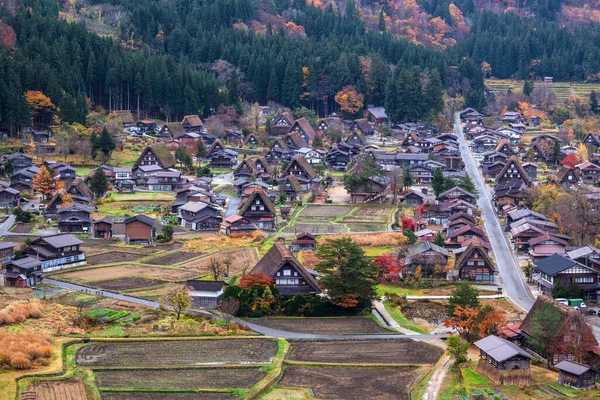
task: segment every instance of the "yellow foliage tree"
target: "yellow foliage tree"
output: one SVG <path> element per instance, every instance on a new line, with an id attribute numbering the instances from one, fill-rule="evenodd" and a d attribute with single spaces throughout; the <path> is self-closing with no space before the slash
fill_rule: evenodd
<path id="1" fill-rule="evenodd" d="M 364 102 L 364 96 L 356 91 L 353 85 L 349 85 L 344 88 L 336 94 L 334 99 L 339 106 L 341 110 L 347 113 L 351 114 L 355 114 L 363 108 Z"/>
<path id="2" fill-rule="evenodd" d="M 55 106 L 49 97 L 45 95 L 40 91 L 26 91 L 25 96 L 31 115 L 35 121 L 46 123 L 49 121 L 55 108 Z"/>
<path id="3" fill-rule="evenodd" d="M 589 161 L 589 154 L 588 149 L 586 145 L 582 143 L 577 148 L 576 153 L 580 163 L 583 163 Z"/>
<path id="4" fill-rule="evenodd" d="M 39 171 L 33 179 L 32 187 L 36 191 L 44 195 L 48 199 L 50 198 L 56 189 L 56 183 L 48 170 L 45 166 L 42 166 Z"/>
<path id="5" fill-rule="evenodd" d="M 62 196 L 62 202 L 61 207 L 66 207 L 71 205 L 75 203 L 75 202 L 71 194 L 68 193 Z"/>

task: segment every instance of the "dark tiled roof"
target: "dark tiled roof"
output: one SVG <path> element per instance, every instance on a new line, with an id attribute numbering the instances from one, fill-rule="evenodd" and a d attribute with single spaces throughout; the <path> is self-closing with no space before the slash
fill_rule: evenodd
<path id="1" fill-rule="evenodd" d="M 482 350 L 492 358 L 498 362 L 502 362 L 516 356 L 521 356 L 526 358 L 533 359 L 533 357 L 512 342 L 494 335 L 491 335 L 474 343 L 474 345 Z"/>
<path id="2" fill-rule="evenodd" d="M 136 221 L 138 221 L 153 227 L 155 227 L 156 223 L 156 220 L 152 218 L 142 214 L 141 214 L 127 218 L 124 222 L 124 224 L 127 224 Z"/>
<path id="3" fill-rule="evenodd" d="M 55 235 L 42 237 L 38 239 L 48 244 L 54 248 L 59 248 L 63 247 L 83 244 L 83 241 L 74 236 L 70 234 L 59 234 Z"/>
<path id="4" fill-rule="evenodd" d="M 578 376 L 583 374 L 590 370 L 589 366 L 571 361 L 564 360 L 559 363 L 555 365 L 555 368 L 569 373 Z"/>
<path id="5" fill-rule="evenodd" d="M 584 266 L 576 261 L 570 259 L 564 256 L 557 254 L 551 256 L 541 260 L 536 263 L 537 268 L 544 273 L 552 276 L 563 271 L 568 269 L 573 266 Z"/>
<path id="6" fill-rule="evenodd" d="M 200 291 L 206 291 L 217 292 L 221 290 L 225 284 L 224 281 L 218 281 L 196 280 L 186 280 L 185 287 Z"/>

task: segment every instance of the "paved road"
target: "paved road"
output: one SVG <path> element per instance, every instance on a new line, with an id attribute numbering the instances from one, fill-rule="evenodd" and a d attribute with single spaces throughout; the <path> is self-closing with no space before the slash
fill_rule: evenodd
<path id="1" fill-rule="evenodd" d="M 284 331 L 261 326 L 251 322 L 234 318 L 233 321 L 241 325 L 246 326 L 252 330 L 263 335 L 291 339 L 346 340 L 353 339 L 357 340 L 376 339 L 425 339 L 444 338 L 448 336 L 444 334 L 434 334 L 428 335 L 418 334 L 404 335 L 400 334 L 368 335 L 328 335 L 306 334 Z M 49 278 L 44 278 L 44 283 L 56 286 L 65 289 L 74 290 L 138 304 L 149 307 L 158 308 L 159 303 L 139 298 L 93 288 L 56 280 Z M 191 309 L 187 311 L 192 314 L 202 314 L 216 318 L 220 318 L 204 310 Z"/>
<path id="2" fill-rule="evenodd" d="M 5 236 L 9 233 L 9 229 L 14 225 L 15 221 L 15 216 L 13 215 L 9 215 L 7 219 L 1 224 L 0 225 L 0 236 Z"/>
<path id="3" fill-rule="evenodd" d="M 227 207 L 225 213 L 225 218 L 229 217 L 233 215 L 237 214 L 239 205 L 240 205 L 241 199 L 237 197 L 225 194 L 221 194 L 228 199 Z"/>
<path id="4" fill-rule="evenodd" d="M 529 311 L 535 301 L 528 288 L 521 273 L 520 268 L 512 249 L 501 227 L 491 200 L 489 190 L 485 185 L 474 158 L 469 148 L 464 135 L 460 118 L 458 112 L 455 116 L 455 122 L 454 129 L 459 141 L 461 154 L 467 171 L 473 180 L 479 193 L 479 206 L 482 211 L 482 218 L 487 232 L 500 274 L 501 282 L 502 283 L 506 294 L 512 301 L 525 310 Z"/>

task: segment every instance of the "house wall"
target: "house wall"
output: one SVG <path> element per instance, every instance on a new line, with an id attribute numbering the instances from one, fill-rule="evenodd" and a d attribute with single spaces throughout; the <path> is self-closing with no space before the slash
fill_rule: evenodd
<path id="1" fill-rule="evenodd" d="M 152 228 L 149 226 L 139 221 L 134 221 L 129 223 L 125 227 L 125 232 L 126 236 L 128 236 L 130 240 L 150 240 L 151 236 Z"/>

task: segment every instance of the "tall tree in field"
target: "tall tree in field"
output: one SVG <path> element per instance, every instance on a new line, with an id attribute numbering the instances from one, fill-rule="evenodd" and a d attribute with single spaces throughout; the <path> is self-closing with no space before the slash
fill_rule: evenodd
<path id="1" fill-rule="evenodd" d="M 42 166 L 39 171 L 33 179 L 32 187 L 36 191 L 40 193 L 46 197 L 46 199 L 50 199 L 50 198 L 56 189 L 56 183 L 48 170 L 46 166 Z"/>
<path id="2" fill-rule="evenodd" d="M 106 160 L 108 160 L 112 151 L 116 148 L 116 144 L 114 140 L 106 128 L 103 128 L 100 135 L 96 138 L 95 143 L 95 150 L 99 150 L 103 153 Z"/>
<path id="3" fill-rule="evenodd" d="M 576 149 L 576 153 L 580 163 L 583 163 L 589 161 L 589 154 L 587 146 L 585 144 L 581 143 Z"/>
<path id="4" fill-rule="evenodd" d="M 590 106 L 590 111 L 595 114 L 598 113 L 599 108 L 597 96 L 595 90 L 592 90 L 590 94 L 589 104 Z"/>
<path id="5" fill-rule="evenodd" d="M 200 163 L 200 159 L 204 158 L 208 155 L 206 147 L 202 138 L 199 138 L 197 144 L 196 157 L 199 165 Z"/>
<path id="6" fill-rule="evenodd" d="M 436 199 L 439 195 L 439 194 L 445 191 L 445 186 L 443 173 L 442 169 L 438 167 L 434 171 L 434 173 L 432 181 L 432 186 Z"/>
<path id="7" fill-rule="evenodd" d="M 364 251 L 350 238 L 346 237 L 339 239 L 330 240 L 318 247 L 317 254 L 322 261 L 316 266 L 316 270 L 321 274 L 320 282 L 333 304 L 343 307 L 358 307 L 362 309 L 370 309 L 372 300 L 377 299 L 376 287 L 379 268 L 365 256 Z"/>
<path id="8" fill-rule="evenodd" d="M 412 174 L 408 168 L 404 167 L 402 175 L 403 179 L 403 184 L 405 193 L 408 189 L 408 188 L 414 184 L 414 178 Z"/>
<path id="9" fill-rule="evenodd" d="M 170 308 L 175 311 L 177 316 L 177 320 L 181 319 L 180 318 L 180 314 L 192 305 L 191 298 L 188 290 L 184 286 L 179 288 L 175 288 L 170 290 L 159 299 L 159 304 L 164 308 Z"/>
<path id="10" fill-rule="evenodd" d="M 530 81 L 526 80 L 524 81 L 523 90 L 523 95 L 527 97 L 530 97 L 533 90 L 533 83 Z"/>
<path id="11" fill-rule="evenodd" d="M 102 197 L 108 190 L 108 181 L 106 176 L 102 168 L 97 168 L 90 181 L 90 190 L 94 193 L 96 197 Z"/>

